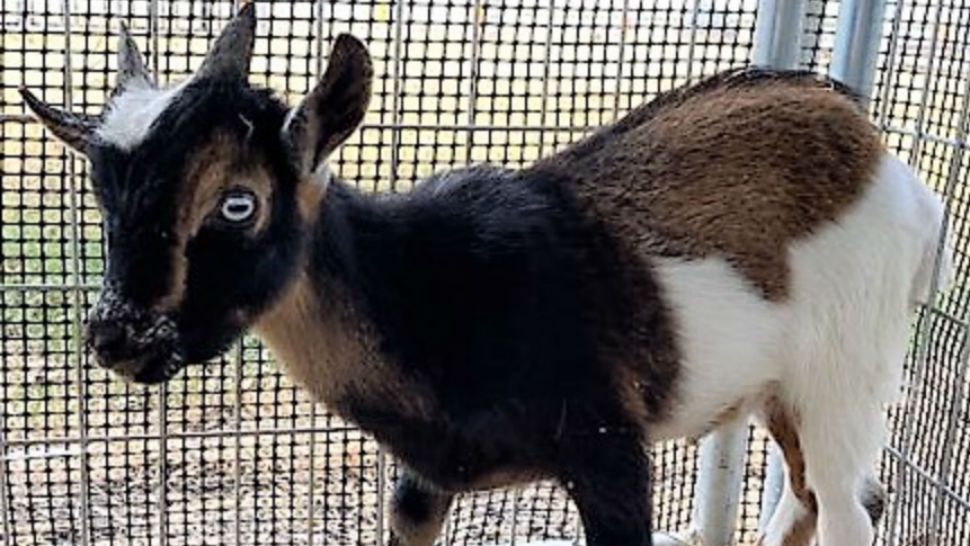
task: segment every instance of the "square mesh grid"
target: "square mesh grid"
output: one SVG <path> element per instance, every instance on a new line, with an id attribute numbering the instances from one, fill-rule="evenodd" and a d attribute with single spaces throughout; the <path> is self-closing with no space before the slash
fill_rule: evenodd
<path id="1" fill-rule="evenodd" d="M 232 1 L 5 0 L 0 8 L 3 59 L 0 68 L 0 138 L 3 144 L 0 369 L 0 543 L 15 544 L 372 544 L 385 534 L 382 503 L 395 473 L 394 464 L 363 434 L 310 402 L 276 370 L 269 354 L 250 338 L 213 363 L 190 368 L 163 390 L 128 387 L 92 365 L 78 346 L 80 319 L 93 298 L 104 264 L 100 218 L 86 184 L 86 162 L 66 152 L 27 117 L 15 89 L 25 84 L 51 103 L 97 114 L 112 83 L 118 23 L 125 20 L 161 84 L 178 81 L 200 64 L 210 40 L 237 8 Z M 410 0 L 328 1 L 261 2 L 252 81 L 273 87 L 292 104 L 312 87 L 335 35 L 350 31 L 367 42 L 376 67 L 374 98 L 364 123 L 333 159 L 336 171 L 371 191 L 402 191 L 429 173 L 482 160 L 518 167 L 571 142 L 662 91 L 720 70 L 749 63 L 757 14 L 757 0 Z M 892 149 L 918 167 L 926 181 L 946 196 L 959 269 L 957 287 L 920 316 L 907 369 L 920 397 L 893 412 L 893 433 L 883 476 L 900 487 L 883 540 L 898 545 L 944 528 L 939 544 L 966 545 L 969 535 L 970 380 L 967 376 L 968 242 L 970 157 L 966 153 L 970 11 L 960 0 L 890 0 L 872 110 Z M 542 483 L 526 489 L 466 494 L 455 507 L 447 531 L 448 544 L 487 544 L 516 539 L 573 538 L 581 533 L 574 508 L 556 484 Z M 680 441 L 655 448 L 655 515 L 659 529 L 686 529 L 693 506 L 697 446 Z M 834 43 L 838 0 L 808 0 L 803 43 L 803 65 L 824 72 Z M 738 537 L 752 541 L 757 529 L 768 448 L 764 432 L 752 428 Z M 906 423 L 940 423 L 932 431 Z"/>
<path id="2" fill-rule="evenodd" d="M 872 109 L 891 149 L 917 168 L 924 181 L 945 197 L 949 233 L 954 249 L 956 277 L 952 288 L 920 313 L 905 370 L 910 387 L 907 403 L 892 410 L 891 435 L 883 467 L 883 478 L 894 487 L 895 499 L 882 532 L 886 544 L 966 544 L 970 539 L 970 398 L 968 300 L 970 195 L 966 183 L 970 176 L 970 156 L 966 153 L 970 116 L 970 6 L 960 1 L 917 0 L 892 2 L 887 8 L 887 33 L 884 39 Z"/>

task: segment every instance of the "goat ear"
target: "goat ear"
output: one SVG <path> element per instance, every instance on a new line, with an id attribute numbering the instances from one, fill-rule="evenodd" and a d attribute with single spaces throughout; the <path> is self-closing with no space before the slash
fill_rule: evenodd
<path id="1" fill-rule="evenodd" d="M 313 91 L 295 108 L 289 113 L 282 129 L 282 138 L 290 150 L 293 160 L 300 171 L 306 175 L 315 171 L 322 161 L 356 129 L 363 119 L 370 101 L 373 70 L 371 59 L 366 48 L 359 40 L 348 34 L 342 34 L 336 39 L 330 54 L 326 72 Z"/>

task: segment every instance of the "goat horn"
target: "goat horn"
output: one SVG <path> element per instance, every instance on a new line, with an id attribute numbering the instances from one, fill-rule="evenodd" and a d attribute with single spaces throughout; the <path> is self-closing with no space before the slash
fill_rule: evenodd
<path id="1" fill-rule="evenodd" d="M 196 77 L 209 77 L 221 79 L 247 79 L 253 49 L 256 20 L 254 3 L 250 2 L 243 6 L 237 15 L 226 26 L 210 50 L 198 72 Z"/>
<path id="2" fill-rule="evenodd" d="M 70 113 L 50 106 L 38 98 L 28 89 L 22 87 L 18 90 L 28 106 L 38 118 L 54 135 L 79 152 L 86 153 L 88 145 L 94 140 L 95 132 L 100 120 L 97 116 Z"/>
<path id="3" fill-rule="evenodd" d="M 118 54 L 118 72 L 116 80 L 116 85 L 113 96 L 131 86 L 154 87 L 151 76 L 146 68 L 142 57 L 132 37 L 126 24 L 122 21 L 119 35 Z"/>

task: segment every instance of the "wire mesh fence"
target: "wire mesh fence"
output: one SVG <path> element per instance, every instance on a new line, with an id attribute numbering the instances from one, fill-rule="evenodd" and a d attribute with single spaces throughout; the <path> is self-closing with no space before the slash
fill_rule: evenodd
<path id="1" fill-rule="evenodd" d="M 251 338 L 209 365 L 191 367 L 164 388 L 129 387 L 92 364 L 80 345 L 80 322 L 95 293 L 105 262 L 99 215 L 86 183 L 86 162 L 68 153 L 27 116 L 15 89 L 26 84 L 52 104 L 98 113 L 112 84 L 118 24 L 125 21 L 161 83 L 175 82 L 199 66 L 210 40 L 237 8 L 234 2 L 182 0 L 5 0 L 0 8 L 3 59 L 0 68 L 0 138 L 2 142 L 2 269 L 0 273 L 0 530 L 5 544 L 376 544 L 385 534 L 383 502 L 395 474 L 394 463 L 364 434 L 313 404 L 278 372 L 268 353 Z M 349 31 L 365 40 L 375 61 L 374 99 L 364 124 L 333 160 L 340 176 L 372 191 L 402 191 L 432 172 L 477 161 L 523 166 L 665 90 L 752 59 L 758 0 L 376 0 L 356 2 L 312 0 L 262 2 L 252 77 L 294 102 L 313 86 L 335 35 Z M 901 0 L 888 2 L 872 112 L 890 147 L 918 168 L 926 181 L 946 197 L 958 269 L 957 287 L 921 313 L 907 366 L 913 397 L 892 412 L 892 432 L 882 476 L 897 491 L 881 537 L 885 544 L 911 544 L 936 534 L 936 545 L 965 545 L 970 538 L 970 381 L 967 375 L 970 227 L 970 158 L 965 152 L 970 119 L 970 8 L 960 0 Z M 444 541 L 449 544 L 483 544 L 581 536 L 577 515 L 564 492 L 551 482 L 515 491 L 498 490 L 465 495 L 453 510 Z M 663 530 L 683 530 L 691 524 L 698 447 L 684 440 L 654 449 L 656 525 Z M 761 513 L 769 445 L 762 431 L 751 428 L 737 537 L 753 541 Z M 802 65 L 825 72 L 833 49 L 839 0 L 808 0 L 802 30 Z"/>

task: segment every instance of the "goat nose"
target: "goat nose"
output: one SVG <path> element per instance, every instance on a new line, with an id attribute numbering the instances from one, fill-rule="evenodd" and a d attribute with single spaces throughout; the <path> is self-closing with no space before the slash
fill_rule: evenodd
<path id="1" fill-rule="evenodd" d="M 100 355 L 105 356 L 116 355 L 124 349 L 127 339 L 126 330 L 124 326 L 114 321 L 93 321 L 88 323 L 87 334 L 88 342 L 91 348 Z"/>

